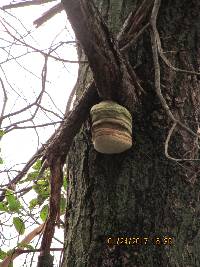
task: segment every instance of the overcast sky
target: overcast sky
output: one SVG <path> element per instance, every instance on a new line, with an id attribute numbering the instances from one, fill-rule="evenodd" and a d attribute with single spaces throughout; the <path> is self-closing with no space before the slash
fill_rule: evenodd
<path id="1" fill-rule="evenodd" d="M 64 11 L 57 15 L 43 26 L 36 30 L 32 23 L 37 18 L 52 5 L 48 4 L 49 5 L 27 7 L 23 8 L 13 9 L 12 12 L 23 24 L 26 28 L 33 31 L 30 38 L 28 38 L 30 44 L 41 49 L 48 48 L 52 42 L 52 39 L 55 43 L 61 40 L 72 40 L 74 37 L 69 25 L 66 20 L 66 15 Z M 21 68 L 15 61 L 10 61 L 2 66 L 15 90 L 23 97 L 19 97 L 15 92 L 8 87 L 9 97 L 6 113 L 12 112 L 26 106 L 26 102 L 24 98 L 30 103 L 35 99 L 41 89 L 41 80 L 37 78 Z M 49 60 L 47 75 L 48 82 L 46 86 L 48 92 L 57 106 L 57 112 L 61 115 L 60 110 L 64 112 L 67 100 L 73 86 L 76 80 L 78 64 L 66 64 L 64 65 L 51 60 Z M 1 144 L 2 152 L 6 165 L 10 164 L 24 162 L 34 153 L 38 145 L 38 138 L 34 130 L 19 130 L 8 133 L 3 139 Z M 18 62 L 24 66 L 40 78 L 44 59 L 40 54 L 33 53 L 19 59 Z M 68 45 L 59 51 L 65 59 L 76 60 L 76 54 L 75 49 Z M 38 130 L 40 137 L 40 143 L 44 143 L 50 133 L 54 132 L 54 127 L 49 126 Z M 6 20 L 17 29 L 19 29 L 20 34 L 25 33 L 25 31 L 18 21 L 14 18 L 1 12 Z M 44 95 L 43 105 L 47 108 L 56 110 L 48 96 Z M 16 54 L 16 55 L 24 53 L 25 48 L 21 46 L 12 46 L 12 54 Z M 47 122 L 46 116 L 41 114 L 37 120 L 38 124 Z M 67 25 L 69 30 L 70 30 L 66 39 L 66 32 L 62 29 Z M 2 51 L 0 51 L 1 60 L 7 55 Z M 16 117 L 12 117 L 12 121 L 19 120 L 20 116 Z M 21 118 L 24 118 L 28 115 L 24 113 Z M 2 26 L 0 26 L 0 31 L 4 30 Z M 1 101 L 0 106 L 2 106 L 2 96 L 0 100 Z M 2 1 L 7 3 L 10 1 Z M 1 78 L 2 74 L 0 69 Z M 8 39 L 8 36 L 4 37 Z"/>

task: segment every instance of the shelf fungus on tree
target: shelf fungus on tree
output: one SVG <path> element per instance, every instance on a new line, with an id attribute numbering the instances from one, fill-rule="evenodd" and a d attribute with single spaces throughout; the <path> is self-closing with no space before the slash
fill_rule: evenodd
<path id="1" fill-rule="evenodd" d="M 108 154 L 115 154 L 123 152 L 131 148 L 132 144 L 132 118 L 130 112 L 124 107 L 113 101 L 103 101 L 97 104 L 92 107 L 90 112 L 92 121 L 92 139 L 94 146 L 95 150 L 101 153 Z"/>

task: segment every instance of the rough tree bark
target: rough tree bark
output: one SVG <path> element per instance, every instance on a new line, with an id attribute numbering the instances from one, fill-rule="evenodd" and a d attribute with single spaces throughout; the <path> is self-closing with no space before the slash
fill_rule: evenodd
<path id="1" fill-rule="evenodd" d="M 145 31 L 130 48 L 128 52 L 128 57 L 138 76 L 146 93 L 140 94 L 141 109 L 137 109 L 133 115 L 133 146 L 131 150 L 117 155 L 105 155 L 97 153 L 93 148 L 89 123 L 85 123 L 74 141 L 67 161 L 68 177 L 69 182 L 66 217 L 65 242 L 62 267 L 132 266 L 200 266 L 200 198 L 199 161 L 178 161 L 166 159 L 165 150 L 165 142 L 172 125 L 171 120 L 162 106 L 160 100 L 156 94 L 154 74 L 155 68 L 152 53 L 152 47 L 149 29 Z M 157 25 L 160 36 L 164 54 L 174 66 L 196 72 L 200 71 L 200 2 L 193 0 L 174 0 L 172 1 L 162 1 L 159 11 Z M 161 89 L 164 97 L 174 116 L 197 133 L 200 117 L 200 85 L 199 76 L 187 73 L 175 71 L 167 65 L 159 58 L 161 70 Z M 140 1 L 132 0 L 96 0 L 96 4 L 115 37 L 129 12 L 135 9 Z M 199 155 L 197 139 L 188 132 L 177 126 L 170 137 L 168 151 L 171 157 L 197 159 Z M 79 76 L 77 93 L 78 97 L 91 79 L 91 73 L 87 65 L 82 65 L 79 70 Z M 117 237 L 130 237 L 129 241 L 131 245 L 125 244 L 125 239 L 120 239 L 120 244 L 116 245 Z M 113 242 L 113 246 L 108 246 L 107 239 L 114 236 Z M 169 237 L 172 244 L 165 244 L 164 237 Z M 83 52 L 79 50 L 79 59 L 85 59 Z M 134 237 L 138 237 L 137 242 L 133 243 Z"/>

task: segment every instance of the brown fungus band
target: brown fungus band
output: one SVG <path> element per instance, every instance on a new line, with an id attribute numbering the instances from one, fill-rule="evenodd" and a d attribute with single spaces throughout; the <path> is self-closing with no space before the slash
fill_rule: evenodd
<path id="1" fill-rule="evenodd" d="M 92 138 L 95 150 L 101 153 L 108 154 L 114 154 L 121 153 L 131 148 L 132 144 L 132 118 L 130 113 L 127 109 L 115 102 L 111 101 L 103 101 L 98 104 L 93 106 L 90 112 L 92 121 Z"/>

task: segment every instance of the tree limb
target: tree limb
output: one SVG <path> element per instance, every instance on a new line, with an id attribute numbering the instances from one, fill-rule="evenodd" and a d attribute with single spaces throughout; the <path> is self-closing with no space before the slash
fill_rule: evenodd
<path id="1" fill-rule="evenodd" d="M 2 7 L 1 6 L 2 10 L 12 9 L 15 8 L 24 7 L 36 5 L 39 5 L 44 4 L 50 2 L 57 1 L 55 0 L 34 0 L 30 1 L 25 1 L 17 3 L 16 3 L 5 5 Z"/>
<path id="2" fill-rule="evenodd" d="M 88 116 L 90 109 L 98 100 L 98 96 L 94 82 L 85 90 L 85 91 L 80 99 L 72 111 L 67 114 L 62 124 L 58 129 L 57 132 L 52 140 L 47 147 L 46 147 L 44 156 L 44 160 L 47 160 L 49 166 L 59 157 L 61 157 L 64 163 L 64 161 L 66 156 L 69 150 L 74 137 L 79 130 L 82 124 L 86 119 Z"/>
<path id="3" fill-rule="evenodd" d="M 61 162 L 61 157 L 58 157 L 54 163 L 50 165 L 51 177 L 50 181 L 51 185 L 50 204 L 49 214 L 47 219 L 43 237 L 41 245 L 41 253 L 40 257 L 42 256 L 46 257 L 50 250 L 51 244 L 53 237 L 55 229 L 55 226 L 56 220 L 59 224 L 60 212 L 60 207 L 61 189 L 63 182 L 63 166 L 64 162 Z"/>
<path id="4" fill-rule="evenodd" d="M 113 100 L 126 107 L 131 111 L 137 106 L 138 101 L 135 92 L 135 88 L 126 66 L 125 61 L 120 52 L 116 42 L 109 31 L 93 1 L 79 0 L 63 0 L 62 2 L 73 29 L 77 38 L 81 44 L 86 55 L 94 77 L 95 83 L 97 87 L 99 95 L 103 100 Z"/>
<path id="5" fill-rule="evenodd" d="M 56 221 L 60 220 L 59 219 L 60 203 L 60 193 L 62 185 L 63 175 L 63 166 L 67 155 L 74 137 L 79 130 L 82 124 L 86 119 L 93 104 L 97 102 L 98 98 L 97 93 L 94 82 L 88 87 L 88 88 L 79 101 L 75 107 L 72 112 L 69 112 L 63 123 L 58 130 L 54 137 L 52 141 L 46 149 L 44 157 L 45 162 L 50 167 L 51 175 L 51 185 L 50 206 L 49 215 L 46 223 L 46 227 L 44 232 L 42 241 L 41 246 L 42 252 L 38 259 L 38 267 L 43 267 L 44 262 L 48 259 L 48 266 L 52 264 L 52 259 L 49 253 L 52 240 L 54 234 Z"/>
<path id="6" fill-rule="evenodd" d="M 57 14 L 61 12 L 63 10 L 63 6 L 62 3 L 59 3 L 57 4 L 48 10 L 41 16 L 32 23 L 37 26 L 35 27 L 37 28 L 39 27 L 53 17 Z"/>

